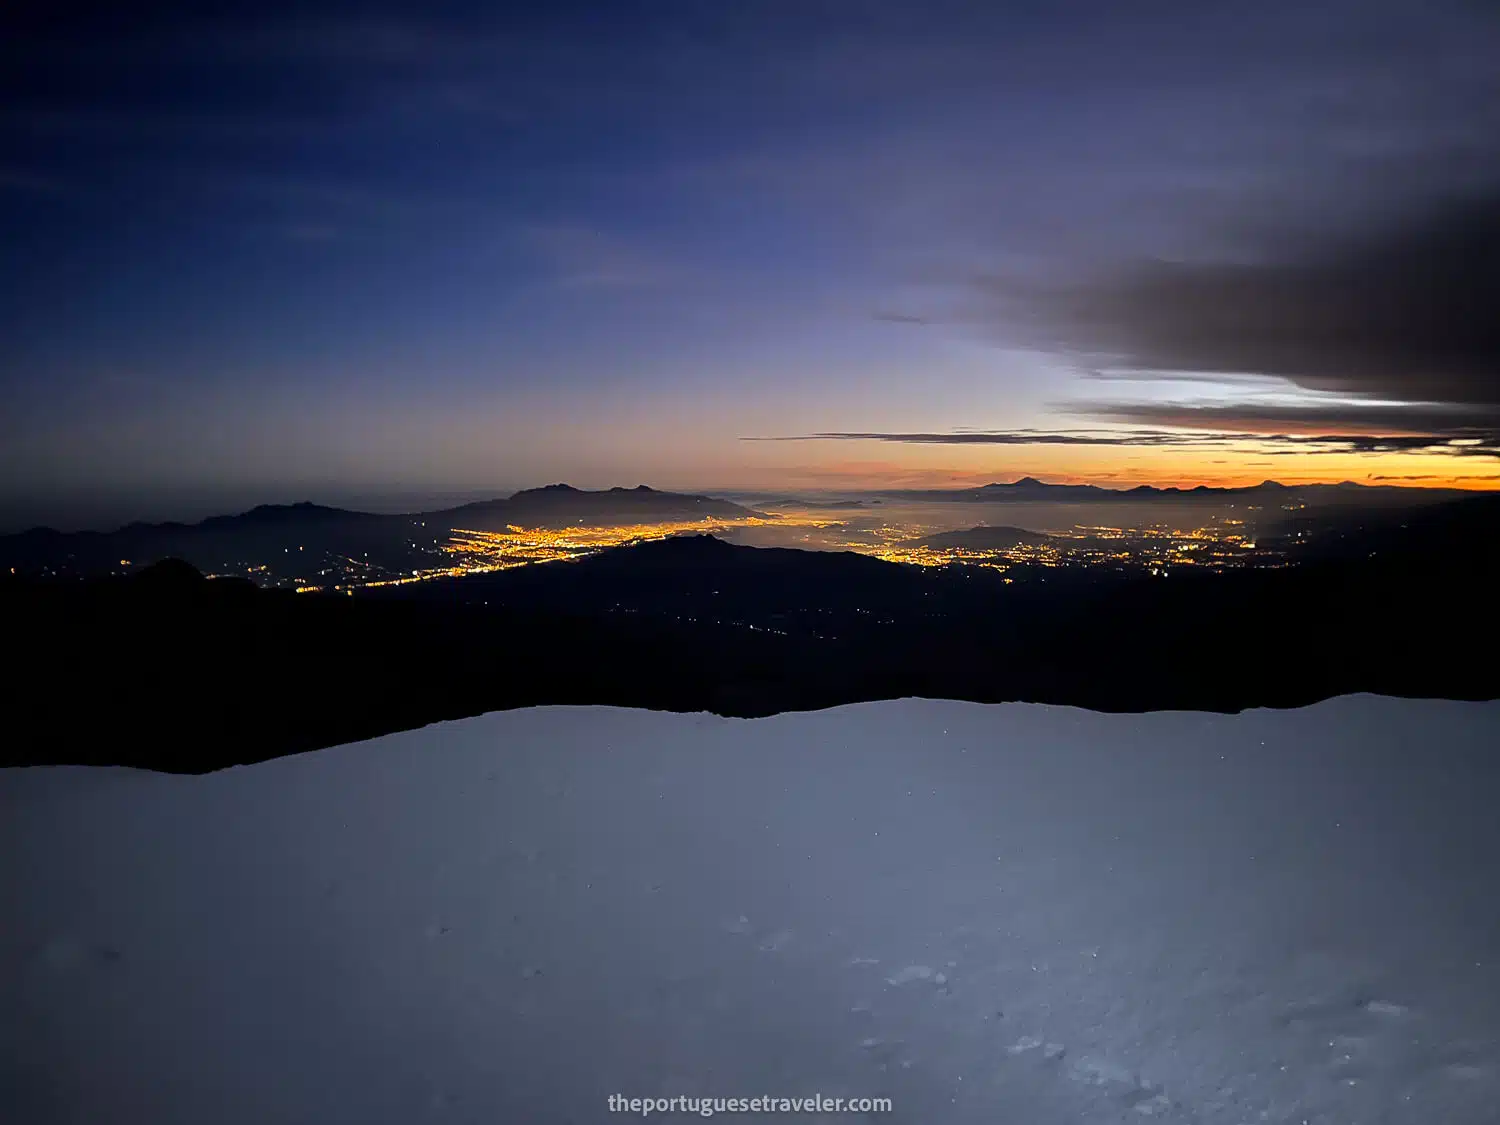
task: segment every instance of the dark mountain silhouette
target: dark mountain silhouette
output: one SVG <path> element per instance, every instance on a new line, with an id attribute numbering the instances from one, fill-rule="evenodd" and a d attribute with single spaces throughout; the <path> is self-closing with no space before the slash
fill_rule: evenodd
<path id="1" fill-rule="evenodd" d="M 1325 522 L 1302 552 L 1312 560 L 1353 560 L 1371 558 L 1422 565 L 1443 571 L 1458 567 L 1494 567 L 1500 545 L 1500 494 L 1471 495 L 1451 502 L 1395 511 L 1350 509 L 1331 527 Z"/>
<path id="2" fill-rule="evenodd" d="M 703 519 L 709 516 L 731 519 L 766 515 L 732 502 L 701 495 L 664 492 L 641 485 L 631 489 L 619 487 L 601 491 L 582 491 L 562 483 L 520 492 L 505 499 L 482 501 L 423 515 L 428 522 L 473 530 L 502 530 L 508 525 L 555 528 L 579 524 L 601 526 Z"/>
<path id="3" fill-rule="evenodd" d="M 85 574 L 116 569 L 124 559 L 137 566 L 168 557 L 181 557 L 208 571 L 224 570 L 244 561 L 263 562 L 271 552 L 281 553 L 287 549 L 330 550 L 349 553 L 403 543 L 420 517 L 379 515 L 303 503 L 288 505 L 264 505 L 236 515 L 210 517 L 198 523 L 133 523 L 112 532 L 91 531 L 68 533 L 42 528 L 0 538 L 0 565 L 28 571 L 51 569 Z"/>
<path id="4" fill-rule="evenodd" d="M 1045 483 L 1036 478 L 1028 476 L 1009 483 L 991 483 L 978 490 L 982 495 L 1005 498 L 1022 498 L 1032 496 L 1049 499 L 1067 497 L 1095 498 L 1111 490 L 1092 485 L 1065 485 Z"/>
<path id="5" fill-rule="evenodd" d="M 127 576 L 75 582 L 0 576 L 0 601 L 11 659 L 3 703 L 10 727 L 0 764 L 76 762 L 199 772 L 499 709 L 540 704 L 606 704 L 748 716 L 907 696 L 1065 704 L 1114 711 L 1298 706 L 1348 692 L 1468 699 L 1500 698 L 1500 666 L 1479 657 L 1500 624 L 1492 567 L 1500 497 L 1480 497 L 1345 534 L 1344 547 L 1291 568 L 1145 577 L 1017 568 L 1004 575 L 973 567 L 914 568 L 851 554 L 755 549 L 696 535 L 624 548 L 583 560 L 347 596 L 262 589 L 240 579 L 205 579 L 178 561 Z"/>
<path id="6" fill-rule="evenodd" d="M 359 596 L 382 600 L 445 604 L 457 599 L 469 605 L 512 606 L 571 613 L 639 612 L 673 618 L 736 621 L 761 627 L 785 626 L 778 613 L 810 614 L 807 621 L 882 607 L 887 611 L 921 611 L 935 591 L 945 585 L 930 571 L 854 553 L 738 546 L 709 535 L 686 535 L 606 551 L 574 562 L 549 563 L 496 573 L 364 592 Z"/>
<path id="7" fill-rule="evenodd" d="M 1465 496 L 1465 491 L 1454 489 L 1421 489 L 1391 485 L 1364 485 L 1350 482 L 1328 485 L 1286 485 L 1269 480 L 1251 486 L 1223 487 L 1200 485 L 1186 488 L 1143 485 L 1121 489 L 1090 485 L 1050 484 L 1029 476 L 1010 483 L 992 483 L 974 488 L 931 490 L 896 490 L 881 493 L 889 498 L 951 502 L 1109 502 L 1196 499 L 1241 499 L 1279 503 L 1295 495 L 1325 501 L 1337 496 L 1349 497 L 1358 496 L 1372 502 L 1384 498 L 1405 503 L 1437 503 Z"/>
<path id="8" fill-rule="evenodd" d="M 1024 544 L 1031 545 L 1046 544 L 1052 538 L 1047 535 L 1009 526 L 979 526 L 970 529 L 945 532 L 924 537 L 917 540 L 920 545 L 940 549 L 1003 550 Z"/>
<path id="9" fill-rule="evenodd" d="M 254 528 L 315 528 L 327 526 L 378 526 L 401 520 L 403 517 L 360 512 L 318 505 L 307 501 L 284 505 L 260 505 L 247 512 L 236 515 L 210 517 L 193 526 L 201 532 L 231 531 Z"/>

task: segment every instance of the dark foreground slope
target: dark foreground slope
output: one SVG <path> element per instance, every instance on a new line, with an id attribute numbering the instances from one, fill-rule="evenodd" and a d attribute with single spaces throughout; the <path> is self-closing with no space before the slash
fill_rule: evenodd
<path id="1" fill-rule="evenodd" d="M 9 731 L 0 764 L 57 763 L 124 764 L 195 773 L 490 711 L 539 704 L 603 704 L 748 716 L 907 696 L 1068 704 L 1108 711 L 1288 707 L 1351 692 L 1462 699 L 1500 698 L 1500 670 L 1484 655 L 1500 623 L 1488 557 L 1386 537 L 1381 548 L 1291 569 L 1133 579 L 1054 570 L 1005 584 L 994 572 L 963 567 L 927 572 L 858 556 L 736 547 L 705 537 L 643 545 L 577 562 L 400 589 L 393 597 L 301 596 L 232 580 L 206 580 L 184 564 L 160 566 L 125 580 L 0 583 L 10 668 L 3 699 Z"/>

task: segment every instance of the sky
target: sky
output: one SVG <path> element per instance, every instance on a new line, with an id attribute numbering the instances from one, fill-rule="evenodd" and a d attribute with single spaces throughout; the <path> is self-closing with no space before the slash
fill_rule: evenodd
<path id="1" fill-rule="evenodd" d="M 1328 480 L 1500 487 L 1500 10 L 1482 0 L 1344 0 L 1292 3 L 801 0 L 612 3 L 23 6 L 0 21 L 0 515 L 160 516 L 267 501 L 503 492 L 562 480 L 583 487 L 844 489 L 1014 479 L 1166 484 Z"/>

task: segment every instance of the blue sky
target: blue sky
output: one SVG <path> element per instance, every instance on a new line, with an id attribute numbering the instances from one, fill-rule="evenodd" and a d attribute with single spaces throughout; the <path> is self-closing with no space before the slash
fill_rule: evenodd
<path id="1" fill-rule="evenodd" d="M 1412 296 L 1382 290 L 1327 330 L 1260 298 L 1292 268 L 1313 279 L 1302 307 L 1322 309 L 1349 254 L 1337 239 L 1383 247 L 1457 201 L 1493 203 L 1500 159 L 1500 17 L 1485 3 L 1186 4 L 802 2 L 409 6 L 170 7 L 11 17 L 0 41 L 0 286 L 0 464 L 8 509 L 207 505 L 250 499 L 520 487 L 564 479 L 580 485 L 769 486 L 1040 474 L 1128 480 L 1247 475 L 1270 451 L 1290 476 L 1492 476 L 1495 348 L 1467 321 L 1442 330 L 1469 350 L 1428 361 L 1373 331 L 1371 311 Z M 1187 271 L 1186 292 L 1226 295 L 1201 320 L 1241 300 L 1225 269 L 1259 269 L 1250 301 L 1290 343 L 1284 354 L 1187 346 L 1185 328 L 1141 315 L 1140 267 L 1157 260 Z M 902 435 L 1165 428 L 1210 434 L 1208 445 L 1083 455 L 1054 445 L 908 441 Z M 1434 266 L 1465 293 L 1493 282 L 1495 264 L 1449 257 Z M 1396 443 L 1267 449 L 1290 433 L 1332 437 L 1390 435 Z M 758 444 L 743 437 L 855 433 L 883 436 Z M 1350 363 L 1331 365 L 1309 342 L 1337 335 Z M 1343 368 L 1395 372 L 1364 383 Z M 1088 376 L 1139 367 L 1135 381 Z"/>

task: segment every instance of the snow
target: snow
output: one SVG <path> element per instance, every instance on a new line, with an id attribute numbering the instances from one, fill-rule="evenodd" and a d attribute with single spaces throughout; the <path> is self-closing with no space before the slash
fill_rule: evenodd
<path id="1" fill-rule="evenodd" d="M 1500 1091 L 1500 910 L 1494 873 L 1500 842 L 1495 806 L 1500 705 L 1350 697 L 1296 711 L 1125 716 L 1037 706 L 895 701 L 746 721 L 592 707 L 512 711 L 196 778 L 77 767 L 0 771 L 0 1102 L 17 1122 L 592 1122 L 609 1120 L 608 1096 L 890 1096 L 889 1122 L 1475 1123 L 1492 1121 Z"/>

